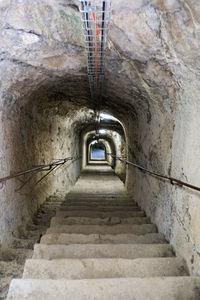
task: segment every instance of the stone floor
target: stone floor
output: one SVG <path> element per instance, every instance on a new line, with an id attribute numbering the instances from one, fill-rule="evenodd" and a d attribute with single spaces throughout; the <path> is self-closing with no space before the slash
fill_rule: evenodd
<path id="1" fill-rule="evenodd" d="M 195 300 L 200 299 L 200 278 L 189 276 L 186 265 L 183 259 L 175 256 L 172 248 L 167 242 L 162 234 L 158 233 L 156 225 L 151 223 L 149 219 L 130 196 L 126 192 L 123 184 L 108 166 L 93 165 L 86 168 L 72 190 L 61 203 L 55 198 L 51 198 L 53 206 L 56 210 L 56 214 L 51 220 L 50 226 L 40 240 L 40 243 L 35 244 L 32 258 L 26 260 L 22 279 L 14 279 L 11 283 L 8 295 L 8 300 L 47 300 L 88 299 L 109 300 L 114 299 L 149 300 Z"/>

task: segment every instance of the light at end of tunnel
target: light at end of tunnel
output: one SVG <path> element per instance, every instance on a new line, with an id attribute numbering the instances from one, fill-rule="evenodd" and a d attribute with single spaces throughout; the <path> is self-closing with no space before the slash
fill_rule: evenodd
<path id="1" fill-rule="evenodd" d="M 91 143 L 93 145 L 97 143 L 97 140 L 96 140 Z"/>
<path id="2" fill-rule="evenodd" d="M 99 132 L 101 134 L 105 134 L 106 132 L 106 130 L 104 129 L 100 129 Z"/>

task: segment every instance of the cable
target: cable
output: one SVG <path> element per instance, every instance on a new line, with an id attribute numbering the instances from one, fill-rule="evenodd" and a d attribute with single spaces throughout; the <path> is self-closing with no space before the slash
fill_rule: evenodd
<path id="1" fill-rule="evenodd" d="M 103 85 L 104 77 L 104 52 L 106 37 L 106 33 L 108 29 L 109 25 L 111 2 L 111 0 L 92 0 L 90 1 L 81 1 L 81 5 L 80 9 L 82 16 L 83 27 L 85 30 L 85 40 L 88 53 L 88 75 L 92 100 L 94 104 L 94 115 L 96 135 L 99 136 L 100 122 L 100 115 L 102 104 Z"/>

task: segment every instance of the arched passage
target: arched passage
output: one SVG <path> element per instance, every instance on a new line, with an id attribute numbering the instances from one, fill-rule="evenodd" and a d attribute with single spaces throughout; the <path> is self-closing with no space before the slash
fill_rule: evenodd
<path id="1" fill-rule="evenodd" d="M 92 142 L 91 143 L 89 146 L 89 156 L 90 160 L 100 160 L 105 161 L 106 157 L 106 149 L 103 143 L 99 141 L 100 142 L 94 142 L 96 141 Z"/>

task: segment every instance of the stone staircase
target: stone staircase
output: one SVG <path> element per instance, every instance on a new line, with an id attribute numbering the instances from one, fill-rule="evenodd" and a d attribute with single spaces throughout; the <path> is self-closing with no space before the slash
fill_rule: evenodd
<path id="1" fill-rule="evenodd" d="M 145 214 L 127 194 L 120 180 L 109 169 L 99 173 L 90 172 L 83 174 L 56 214 L 51 220 L 50 227 L 42 237 L 39 244 L 35 244 L 32 259 L 27 259 L 24 268 L 23 279 L 14 279 L 11 283 L 7 299 L 24 300 L 39 300 L 94 299 L 105 300 L 118 299 L 147 300 L 187 300 L 200 299 L 200 277 L 189 277 L 184 260 L 175 256 L 171 247 L 166 241 L 163 235 L 157 232 L 156 226 L 152 224 Z"/>
<path id="2" fill-rule="evenodd" d="M 51 218 L 56 214 L 56 208 L 58 208 L 64 200 L 62 197 L 54 196 L 50 196 L 34 215 L 32 221 L 27 226 L 21 227 L 13 234 L 13 239 L 11 243 L 9 248 L 4 249 L 0 249 L 0 300 L 4 300 L 6 299 L 9 286 L 10 283 L 13 278 L 20 278 L 22 277 L 25 260 L 32 257 L 34 244 L 40 241 L 41 236 L 45 233 L 50 224 Z"/>

